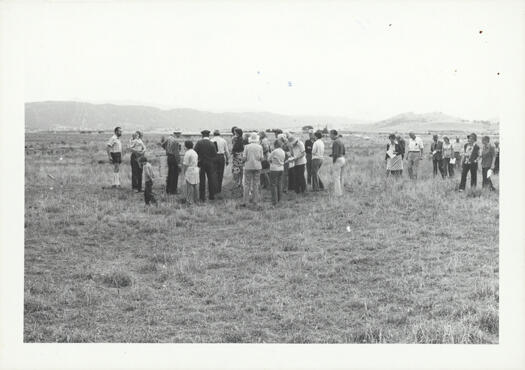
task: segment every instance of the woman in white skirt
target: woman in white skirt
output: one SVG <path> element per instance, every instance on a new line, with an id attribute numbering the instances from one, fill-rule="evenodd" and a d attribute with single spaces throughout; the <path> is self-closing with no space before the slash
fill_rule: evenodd
<path id="1" fill-rule="evenodd" d="M 386 152 L 385 156 L 386 164 L 387 176 L 392 175 L 395 177 L 399 177 L 402 176 L 403 166 L 402 149 L 401 145 L 397 142 L 394 133 L 389 136 L 390 143 L 387 144 Z"/>

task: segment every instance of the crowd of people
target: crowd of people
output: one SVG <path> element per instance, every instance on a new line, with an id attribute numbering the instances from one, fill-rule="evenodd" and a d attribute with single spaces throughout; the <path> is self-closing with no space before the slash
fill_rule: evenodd
<path id="1" fill-rule="evenodd" d="M 499 174 L 499 142 L 495 141 L 492 146 L 489 136 L 483 136 L 481 149 L 477 142 L 477 136 L 474 132 L 467 136 L 467 143 L 461 143 L 458 136 L 453 144 L 445 135 L 441 141 L 438 135 L 433 135 L 429 153 L 433 166 L 433 176 L 437 177 L 439 173 L 443 179 L 454 177 L 455 169 L 461 169 L 461 179 L 459 185 L 460 192 L 465 190 L 467 177 L 470 173 L 470 183 L 472 188 L 477 187 L 477 172 L 480 163 L 482 171 L 482 187 L 495 191 L 491 178 L 492 174 Z M 387 175 L 401 176 L 403 172 L 403 161 L 406 154 L 408 175 L 412 179 L 417 179 L 419 163 L 423 158 L 424 148 L 423 140 L 410 131 L 407 149 L 405 140 L 399 135 L 390 134 L 385 156 Z"/>
<path id="2" fill-rule="evenodd" d="M 241 206 L 245 207 L 249 203 L 258 204 L 261 200 L 261 189 L 269 189 L 273 206 L 281 202 L 282 194 L 291 191 L 303 195 L 309 185 L 313 192 L 325 191 L 325 186 L 319 175 L 325 153 L 325 145 L 322 132 L 309 130 L 308 139 L 304 142 L 293 133 L 274 130 L 275 137 L 272 143 L 265 132 L 244 133 L 241 128 L 233 126 L 231 148 L 218 129 L 211 133 L 208 129 L 201 132 L 201 139 L 194 143 L 190 140 L 184 141 L 185 154 L 181 155 L 180 132 L 176 131 L 161 142 L 167 158 L 166 194 L 178 194 L 179 173 L 184 179 L 184 201 L 189 205 L 216 199 L 217 195 L 222 193 L 225 168 L 231 163 L 232 179 L 232 198 L 242 198 Z M 464 191 L 469 173 L 471 188 L 477 187 L 477 169 L 481 162 L 483 186 L 491 190 L 495 190 L 490 177 L 499 172 L 499 145 L 497 141 L 492 145 L 488 136 L 483 136 L 481 148 L 477 143 L 477 134 L 468 134 L 466 143 L 461 143 L 457 136 L 453 144 L 446 135 L 442 140 L 435 134 L 431 143 L 429 155 L 432 160 L 434 177 L 440 175 L 442 179 L 455 177 L 455 170 L 461 169 L 460 191 Z M 402 176 L 405 164 L 410 179 L 417 180 L 419 164 L 423 158 L 425 146 L 421 138 L 410 131 L 408 141 L 395 134 L 389 135 L 385 156 L 387 175 L 398 178 Z M 132 190 L 142 192 L 142 182 L 144 179 L 144 199 L 146 204 L 158 204 L 153 191 L 154 172 L 146 154 L 146 148 L 140 131 L 135 131 L 130 139 L 129 146 L 132 177 Z M 334 129 L 328 133 L 332 141 L 331 151 L 333 192 L 335 196 L 343 196 L 346 161 L 346 149 L 341 135 Z M 121 127 L 116 127 L 107 145 L 108 159 L 113 165 L 113 187 L 120 187 L 119 169 L 122 159 Z"/>

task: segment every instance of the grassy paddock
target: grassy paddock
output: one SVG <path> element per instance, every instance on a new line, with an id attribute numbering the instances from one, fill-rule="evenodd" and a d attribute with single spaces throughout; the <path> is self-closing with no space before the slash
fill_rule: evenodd
<path id="1" fill-rule="evenodd" d="M 432 179 L 430 160 L 422 161 L 419 181 L 385 179 L 384 138 L 347 137 L 349 163 L 345 196 L 335 200 L 329 192 L 298 196 L 287 194 L 281 206 L 272 208 L 266 191 L 262 210 L 238 209 L 238 200 L 229 199 L 230 168 L 226 169 L 225 199 L 188 209 L 163 193 L 163 176 L 153 184 L 160 200 L 159 208 L 145 208 L 142 196 L 130 192 L 129 154 L 125 156 L 122 171 L 123 190 L 101 190 L 102 185 L 110 185 L 111 168 L 103 151 L 107 135 L 27 134 L 26 138 L 25 199 L 25 273 L 24 342 L 170 342 L 413 343 L 498 343 L 498 240 L 499 210 L 498 194 L 482 191 L 455 192 L 460 176 L 450 180 Z M 324 183 L 329 185 L 330 159 L 326 159 L 321 171 Z M 147 142 L 155 155 L 161 153 L 156 136 Z M 154 157 L 155 168 L 165 172 L 161 158 Z"/>

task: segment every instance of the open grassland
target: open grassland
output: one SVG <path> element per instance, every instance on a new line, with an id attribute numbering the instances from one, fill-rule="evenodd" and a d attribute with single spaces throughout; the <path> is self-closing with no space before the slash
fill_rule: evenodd
<path id="1" fill-rule="evenodd" d="M 130 192 L 129 154 L 125 156 L 121 174 L 123 190 L 101 190 L 110 183 L 111 168 L 103 151 L 107 136 L 71 134 L 28 134 L 26 138 L 25 199 L 25 271 L 24 342 L 186 342 L 401 343 L 497 343 L 499 286 L 498 241 L 499 209 L 498 194 L 479 190 L 457 193 L 459 174 L 452 180 L 432 179 L 430 160 L 421 162 L 419 182 L 386 180 L 384 169 L 384 138 L 346 137 L 348 165 L 345 196 L 335 200 L 329 193 L 286 194 L 282 206 L 271 208 L 269 192 L 263 192 L 265 200 L 261 210 L 237 208 L 239 200 L 229 198 L 230 168 L 226 170 L 224 199 L 189 209 L 163 193 L 164 178 L 160 177 L 153 186 L 160 200 L 159 208 L 145 208 L 142 195 Z M 326 158 L 320 176 L 329 185 L 330 158 Z M 155 136 L 147 145 L 160 155 Z M 154 165 L 158 169 L 163 158 L 155 158 Z"/>

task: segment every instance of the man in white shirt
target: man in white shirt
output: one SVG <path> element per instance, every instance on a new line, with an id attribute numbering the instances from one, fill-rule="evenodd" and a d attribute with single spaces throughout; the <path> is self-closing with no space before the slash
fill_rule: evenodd
<path id="1" fill-rule="evenodd" d="M 190 205 L 198 202 L 198 192 L 199 176 L 198 159 L 198 155 L 193 148 L 193 142 L 188 140 L 184 143 L 186 150 L 183 160 L 183 174 L 186 184 L 186 203 Z"/>
<path id="2" fill-rule="evenodd" d="M 314 133 L 315 140 L 312 147 L 312 167 L 311 171 L 313 192 L 314 191 L 324 190 L 324 185 L 321 180 L 319 176 L 319 171 L 321 166 L 323 162 L 324 154 L 324 143 L 322 139 L 322 132 L 319 130 Z"/>
<path id="3" fill-rule="evenodd" d="M 120 181 L 119 172 L 120 164 L 122 161 L 122 146 L 120 138 L 122 134 L 121 126 L 114 129 L 114 135 L 110 139 L 107 144 L 107 152 L 110 164 L 113 164 L 113 177 L 112 188 L 120 188 Z"/>
<path id="4" fill-rule="evenodd" d="M 220 136 L 220 130 L 215 130 L 213 134 L 214 136 L 210 140 L 215 143 L 217 151 L 217 161 L 216 165 L 217 175 L 217 193 L 221 193 L 222 189 L 222 185 L 225 167 L 228 166 L 229 162 L 230 153 L 229 152 L 228 145 L 225 139 Z"/>
<path id="5" fill-rule="evenodd" d="M 422 141 L 420 137 L 416 137 L 415 133 L 410 131 L 407 149 L 408 172 L 410 179 L 417 179 L 417 174 L 418 170 L 419 162 L 422 159 L 424 146 Z"/>

